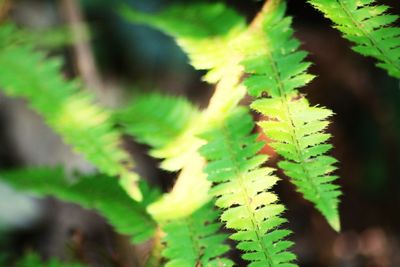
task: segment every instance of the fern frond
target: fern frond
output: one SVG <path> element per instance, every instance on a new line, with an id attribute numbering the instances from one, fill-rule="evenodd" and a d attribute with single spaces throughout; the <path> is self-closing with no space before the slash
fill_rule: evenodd
<path id="1" fill-rule="evenodd" d="M 180 4 L 170 5 L 168 8 L 154 14 L 144 13 L 126 6 L 122 7 L 121 12 L 125 17 L 139 23 L 145 23 L 161 30 L 175 37 L 192 38 L 202 39 L 206 37 L 211 37 L 223 35 L 230 31 L 234 27 L 240 23 L 244 23 L 243 18 L 238 15 L 235 11 L 227 7 L 222 3 L 200 3 Z"/>
<path id="2" fill-rule="evenodd" d="M 335 28 L 342 32 L 344 37 L 354 43 L 353 50 L 363 55 L 373 57 L 378 60 L 377 66 L 384 68 L 392 77 L 400 78 L 400 28 L 392 25 L 397 20 L 399 16 L 387 14 L 389 7 L 384 5 L 378 5 L 375 0 L 308 0 L 312 5 L 319 10 L 335 24 Z"/>
<path id="3" fill-rule="evenodd" d="M 245 87 L 241 85 L 240 80 L 243 73 L 243 68 L 240 63 L 242 56 L 238 48 L 242 42 L 242 37 L 246 31 L 245 20 L 240 16 L 221 3 L 191 4 L 186 3 L 174 6 L 155 14 L 143 13 L 125 8 L 123 15 L 131 21 L 146 24 L 161 30 L 173 37 L 181 48 L 186 52 L 194 68 L 208 71 L 204 78 L 207 82 L 217 84 L 215 93 L 205 111 L 177 138 L 164 147 L 152 151 L 153 156 L 166 159 L 161 164 L 162 168 L 172 171 L 182 170 L 173 189 L 160 200 L 149 207 L 149 212 L 155 217 L 161 219 L 181 217 L 191 213 L 195 209 L 209 201 L 208 191 L 210 187 L 210 183 L 202 172 L 204 161 L 197 151 L 206 142 L 198 138 L 198 134 L 204 131 L 203 125 L 208 125 L 210 121 L 223 121 L 228 114 L 233 110 L 244 96 L 246 91 Z M 202 27 L 198 34 L 183 29 L 196 29 L 196 27 Z M 218 28 L 225 24 L 224 29 L 210 32 L 207 28 Z M 180 207 L 173 210 L 169 207 Z M 186 12 L 192 14 L 187 17 Z M 209 9 L 215 10 L 209 13 Z"/>
<path id="4" fill-rule="evenodd" d="M 278 164 L 292 180 L 304 197 L 313 203 L 321 213 L 325 216 L 332 227 L 338 231 L 340 225 L 338 211 L 338 198 L 340 194 L 338 187 L 331 182 L 338 178 L 330 173 L 336 169 L 333 165 L 337 161 L 330 156 L 324 155 L 333 147 L 326 143 L 331 135 L 323 132 L 329 123 L 326 119 L 333 114 L 330 110 L 320 107 L 311 107 L 303 95 L 296 90 L 313 80 L 313 76 L 306 72 L 311 63 L 303 61 L 307 54 L 299 49 L 300 43 L 292 37 L 291 17 L 284 17 L 286 6 L 281 3 L 276 9 L 266 14 L 263 26 L 256 42 L 266 49 L 250 52 L 243 64 L 249 76 L 244 82 L 250 94 L 258 99 L 254 101 L 251 107 L 268 118 L 260 124 L 267 136 L 273 140 L 271 146 L 285 159 Z"/>
<path id="5" fill-rule="evenodd" d="M 122 131 L 134 137 L 139 142 L 149 145 L 154 148 L 159 148 L 164 146 L 176 139 L 181 133 L 187 129 L 191 122 L 199 116 L 199 112 L 186 98 L 169 96 L 158 93 L 150 93 L 136 96 L 132 102 L 117 112 L 114 117 L 116 122 L 122 126 Z"/>
<path id="6" fill-rule="evenodd" d="M 68 182 L 62 169 L 60 168 L 32 168 L 30 169 L 25 169 L 6 171 L 0 172 L 0 180 L 5 182 L 18 190 L 28 192 L 40 197 L 48 196 L 52 196 L 61 200 L 78 204 L 87 209 L 95 209 L 108 220 L 111 225 L 121 234 L 125 234 L 131 237 L 134 243 L 138 243 L 151 238 L 155 230 L 156 224 L 146 212 L 145 207 L 159 196 L 155 192 L 148 189 L 145 184 L 141 188 L 145 198 L 141 203 L 133 201 L 119 185 L 117 179 L 103 175 L 97 175 L 81 177 L 74 183 Z"/>
<path id="7" fill-rule="evenodd" d="M 245 88 L 240 85 L 240 77 L 243 72 L 240 62 L 241 58 L 236 49 L 239 44 L 239 37 L 245 30 L 245 20 L 233 10 L 220 3 L 183 3 L 172 5 L 166 9 L 157 13 L 144 13 L 124 6 L 121 11 L 124 17 L 133 22 L 145 24 L 156 28 L 173 37 L 178 44 L 187 54 L 194 68 L 208 71 L 203 79 L 210 83 L 218 83 L 215 96 L 211 101 L 209 106 L 202 117 L 173 142 L 152 152 L 154 157 L 167 159 L 161 164 L 162 168 L 172 171 L 177 171 L 185 165 L 188 155 L 192 155 L 202 143 L 193 136 L 202 131 L 199 126 L 217 118 L 221 119 L 235 107 L 245 94 Z"/>
<path id="8" fill-rule="evenodd" d="M 204 134 L 203 137 L 209 142 L 199 150 L 210 161 L 204 171 L 208 174 L 208 179 L 214 184 L 210 193 L 217 197 L 216 205 L 224 210 L 220 220 L 225 221 L 226 227 L 238 231 L 230 237 L 238 242 L 238 248 L 244 251 L 243 259 L 253 262 L 248 266 L 262 266 L 271 267 L 286 266 L 298 266 L 292 262 L 296 259 L 295 255 L 286 250 L 292 246 L 292 242 L 284 240 L 291 232 L 285 229 L 277 229 L 286 221 L 281 216 L 285 206 L 277 203 L 278 198 L 270 189 L 279 179 L 272 174 L 273 169 L 261 166 L 267 159 L 267 155 L 257 155 L 265 144 L 257 141 L 257 135 L 251 134 L 254 124 L 250 115 L 244 110 L 240 109 L 234 113 L 220 126 L 215 129 Z"/>
<path id="9" fill-rule="evenodd" d="M 13 43 L 13 31 L 8 27 L 0 26 L 0 35 L 5 37 L 1 40 L 5 44 L 0 50 L 0 87 L 8 96 L 21 97 L 27 100 L 32 108 L 44 117 L 46 122 L 58 133 L 64 138 L 65 142 L 72 145 L 77 151 L 81 153 L 100 170 L 108 175 L 121 177 L 121 182 L 131 196 L 137 200 L 141 199 L 141 194 L 137 186 L 139 177 L 131 171 L 134 165 L 132 159 L 120 146 L 120 133 L 114 129 L 110 116 L 110 112 L 95 104 L 92 96 L 88 93 L 80 91 L 81 88 L 77 81 L 67 81 L 61 77 L 61 63 L 58 59 L 46 58 L 42 53 L 34 51 L 29 44 L 20 45 Z"/>
<path id="10" fill-rule="evenodd" d="M 155 157 L 165 159 L 161 164 L 161 168 L 171 171 L 177 171 L 182 170 L 171 192 L 165 195 L 157 202 L 148 207 L 148 211 L 156 218 L 160 220 L 181 218 L 188 215 L 210 200 L 208 193 L 210 185 L 202 171 L 204 165 L 204 161 L 197 151 L 205 142 L 196 136 L 203 131 L 203 125 L 207 125 L 210 120 L 222 120 L 239 102 L 244 96 L 246 91 L 244 87 L 240 85 L 240 77 L 243 72 L 240 62 L 241 58 L 236 51 L 237 39 L 245 29 L 245 23 L 244 19 L 221 3 L 204 3 L 194 4 L 183 3 L 179 5 L 171 6 L 162 12 L 150 14 L 124 7 L 121 13 L 130 21 L 149 25 L 161 30 L 173 37 L 181 48 L 186 52 L 194 68 L 208 71 L 203 79 L 211 83 L 218 83 L 216 91 L 207 109 L 196 119 L 174 140 L 166 145 L 150 152 Z"/>
<path id="11" fill-rule="evenodd" d="M 200 3 L 184 4 L 180 4 L 172 5 L 166 9 L 160 12 L 151 14 L 142 12 L 126 7 L 123 8 L 121 12 L 125 18 L 133 22 L 145 24 L 156 28 L 173 37 L 181 48 L 185 51 L 189 58 L 193 67 L 200 70 L 211 70 L 205 75 L 204 80 L 210 83 L 215 83 L 219 81 L 229 67 L 233 54 L 229 52 L 230 42 L 245 30 L 245 22 L 244 18 L 222 3 Z"/>
<path id="12" fill-rule="evenodd" d="M 136 99 L 124 109 L 116 113 L 114 117 L 117 123 L 121 124 L 123 131 L 134 136 L 138 141 L 148 144 L 154 148 L 149 152 L 153 157 L 166 159 L 161 164 L 161 168 L 171 171 L 178 171 L 184 168 L 180 173 L 179 178 L 171 192 L 163 195 L 159 200 L 148 207 L 148 211 L 157 221 L 162 221 L 180 218 L 187 216 L 210 200 L 208 194 L 208 190 L 210 185 L 202 171 L 204 164 L 204 160 L 197 154 L 197 149 L 204 142 L 195 136 L 196 130 L 201 124 L 201 113 L 185 99 L 176 97 L 164 96 L 156 94 L 144 95 L 140 96 Z"/>
<path id="13" fill-rule="evenodd" d="M 213 203 L 208 203 L 195 212 L 191 215 L 180 219 L 168 222 L 163 228 L 166 234 L 164 241 L 167 245 L 161 254 L 169 260 L 165 266 L 168 267 L 183 267 L 206 266 L 212 267 L 227 266 L 233 266 L 233 261 L 221 256 L 229 250 L 229 246 L 224 243 L 226 239 L 226 235 L 218 232 L 221 226 L 215 221 L 219 217 L 219 213 L 213 209 Z"/>

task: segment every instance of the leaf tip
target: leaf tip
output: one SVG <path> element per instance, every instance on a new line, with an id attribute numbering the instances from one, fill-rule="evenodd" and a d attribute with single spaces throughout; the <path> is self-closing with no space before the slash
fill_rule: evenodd
<path id="1" fill-rule="evenodd" d="M 138 202 L 141 202 L 143 199 L 143 197 L 138 185 L 138 183 L 137 183 L 139 179 L 137 176 L 138 175 L 132 174 L 130 173 L 123 176 L 121 178 L 119 182 L 122 187 L 127 193 L 131 198 Z"/>
<path id="2" fill-rule="evenodd" d="M 328 220 L 329 225 L 337 232 L 340 232 L 341 228 L 340 219 L 338 215 L 333 217 Z"/>

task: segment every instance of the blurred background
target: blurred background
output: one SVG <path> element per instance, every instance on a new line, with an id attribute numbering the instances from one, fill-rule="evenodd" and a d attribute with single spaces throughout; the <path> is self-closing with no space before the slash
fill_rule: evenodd
<path id="1" fill-rule="evenodd" d="M 296 35 L 303 43 L 303 48 L 310 53 L 309 58 L 314 64 L 310 71 L 319 77 L 304 90 L 312 103 L 328 107 L 336 113 L 329 131 L 333 134 L 334 154 L 340 161 L 339 181 L 344 193 L 340 207 L 342 230 L 339 234 L 334 232 L 308 202 L 304 201 L 285 178 L 276 189 L 287 207 L 288 227 L 294 231 L 292 238 L 296 243 L 294 249 L 298 256 L 299 265 L 305 267 L 399 267 L 400 261 L 400 83 L 373 65 L 374 61 L 352 52 L 349 43 L 341 38 L 339 33 L 330 27 L 328 21 L 303 0 L 288 0 L 289 14 L 293 16 Z M 27 29 L 29 33 L 44 33 L 48 30 L 78 24 L 87 26 L 88 34 L 83 27 L 72 28 L 72 32 L 80 38 L 80 42 L 54 43 L 48 53 L 66 58 L 65 73 L 68 77 L 81 76 L 93 89 L 103 104 L 112 107 L 123 105 L 135 93 L 155 90 L 174 95 L 184 95 L 201 107 L 206 105 L 214 89 L 201 81 L 202 73 L 191 68 L 185 56 L 170 37 L 148 27 L 129 24 L 115 11 L 120 1 L 146 11 L 157 11 L 174 2 L 165 0 L 133 0 L 129 1 L 85 0 L 0 0 L 0 20 L 8 19 Z M 136 266 L 149 247 L 131 247 L 126 238 L 117 235 L 99 215 L 71 204 L 63 203 L 52 198 L 39 200 L 16 192 L 0 183 L 0 252 L 16 258 L 27 250 L 37 251 L 44 258 L 55 257 L 80 260 L 94 266 Z M 40 117 L 28 109 L 24 101 L 7 98 L 0 95 L 0 168 L 5 169 L 23 166 L 63 164 L 69 168 L 91 171 L 92 167 L 62 143 L 58 136 L 45 126 Z M 170 187 L 174 176 L 156 169 L 158 162 L 145 155 L 146 147 L 127 141 L 127 146 L 139 163 L 139 172 L 166 190 Z M 262 5 L 261 1 L 224 1 L 251 20 Z M 392 7 L 391 12 L 400 14 L 400 1 L 379 1 Z"/>

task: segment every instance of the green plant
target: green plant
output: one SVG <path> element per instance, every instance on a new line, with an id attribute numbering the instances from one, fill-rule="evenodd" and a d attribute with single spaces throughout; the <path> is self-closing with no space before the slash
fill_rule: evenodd
<path id="1" fill-rule="evenodd" d="M 32 252 L 27 252 L 27 253 L 17 260 L 13 266 L 18 267 L 81 267 L 85 266 L 77 263 L 69 263 L 61 262 L 58 260 L 53 258 L 44 262 L 40 257 L 40 256 Z M 8 266 L 7 255 L 2 254 L 0 257 L 0 262 L 1 266 Z"/>
<path id="2" fill-rule="evenodd" d="M 400 33 L 400 28 L 391 25 L 398 19 L 398 16 L 385 13 L 390 7 L 383 5 L 378 5 L 376 1 L 372 0 L 354 1 L 356 0 L 337 0 L 333 1 L 319 0 L 310 0 L 309 2 L 319 10 L 334 23 L 336 28 L 342 32 L 344 37 L 354 43 L 353 50 L 363 55 L 373 57 L 378 60 L 377 66 L 381 67 L 394 77 L 400 78 L 400 48 L 399 50 L 400 41 L 399 37 Z"/>
<path id="3" fill-rule="evenodd" d="M 75 181 L 69 181 L 61 169 L 41 168 L 0 172 L 0 178 L 20 190 L 43 196 L 49 195 L 96 210 L 109 220 L 118 232 L 131 236 L 134 243 L 153 238 L 155 245 L 147 266 L 231 266 L 235 263 L 228 258 L 227 236 L 219 231 L 224 227 L 234 231 L 230 236 L 250 266 L 288 267 L 296 266 L 296 256 L 289 251 L 293 244 L 288 238 L 291 232 L 285 227 L 284 208 L 272 188 L 279 180 L 261 150 L 265 146 L 254 129 L 254 120 L 240 103 L 247 93 L 254 98 L 249 107 L 262 115 L 262 119 L 257 122 L 270 139 L 269 144 L 281 157 L 278 165 L 308 201 L 313 203 L 334 230 L 340 231 L 339 203 L 340 189 L 334 182 L 339 176 L 334 175 L 336 160 L 327 153 L 332 149 L 326 129 L 333 112 L 327 108 L 310 104 L 305 94 L 298 91 L 316 77 L 307 72 L 311 63 L 304 61 L 308 54 L 300 49 L 300 42 L 293 37 L 292 18 L 286 15 L 285 1 L 272 0 L 267 2 L 252 23 L 246 25 L 244 18 L 235 11 L 220 3 L 177 4 L 155 14 L 144 13 L 125 6 L 120 8 L 121 14 L 130 21 L 149 25 L 170 35 L 187 54 L 194 68 L 207 71 L 203 79 L 217 88 L 208 105 L 203 111 L 184 99 L 154 93 L 139 95 L 125 107 L 114 111 L 101 107 L 88 92 L 82 92 L 80 83 L 67 81 L 60 76 L 61 61 L 47 58 L 35 49 L 32 40 L 22 38 L 21 31 L 10 24 L 0 24 L 0 86 L 7 95 L 25 98 L 33 109 L 43 116 L 49 125 L 79 152 L 83 154 L 98 168 L 99 174 L 88 177 L 77 174 Z M 375 5 L 375 1 L 311 0 L 309 2 L 331 19 L 346 38 L 354 42 L 356 52 L 377 58 L 380 66 L 399 79 L 400 45 L 400 29 L 390 25 L 398 17 L 385 14 L 387 7 Z M 163 160 L 160 167 L 168 171 L 179 173 L 173 189 L 161 196 L 145 184 L 139 182 L 139 176 L 132 169 L 135 162 L 120 145 L 123 134 L 151 147 L 149 155 Z"/>
<path id="4" fill-rule="evenodd" d="M 17 262 L 15 266 L 18 267 L 82 267 L 82 265 L 81 264 L 73 263 L 63 263 L 59 261 L 56 259 L 52 259 L 46 262 L 42 261 L 39 256 L 33 253 L 27 253 L 26 255 Z"/>
<path id="5" fill-rule="evenodd" d="M 151 191 L 147 184 L 143 182 L 140 187 L 146 197 L 141 202 L 137 202 L 128 196 L 126 192 L 119 186 L 116 179 L 102 174 L 87 176 L 80 175 L 73 181 L 67 177 L 62 168 L 42 168 L 36 168 L 20 169 L 8 171 L 4 171 L 0 173 L 1 179 L 11 185 L 18 190 L 28 192 L 38 197 L 42 197 L 51 196 L 56 197 L 64 201 L 78 204 L 85 208 L 97 210 L 100 213 L 114 226 L 115 230 L 123 234 L 130 236 L 134 243 L 139 243 L 148 239 L 154 234 L 156 225 L 149 215 L 145 212 L 146 206 L 157 198 L 159 194 L 156 190 Z M 126 214 L 132 214 L 132 216 L 126 216 Z"/>

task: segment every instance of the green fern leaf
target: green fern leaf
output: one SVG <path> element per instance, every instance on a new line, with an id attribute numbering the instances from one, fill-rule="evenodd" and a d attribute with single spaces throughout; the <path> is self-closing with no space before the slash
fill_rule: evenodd
<path id="1" fill-rule="evenodd" d="M 377 5 L 376 1 L 372 0 L 308 0 L 312 5 L 320 11 L 335 24 L 335 28 L 342 32 L 344 37 L 354 43 L 353 50 L 363 55 L 373 57 L 378 60 L 378 66 L 386 70 L 392 76 L 400 79 L 400 28 L 391 26 L 398 18 L 398 16 L 387 14 L 388 6 L 382 5 Z"/>
<path id="2" fill-rule="evenodd" d="M 121 12 L 125 18 L 132 22 L 145 24 L 154 27 L 175 38 L 176 42 L 187 54 L 194 68 L 201 70 L 210 70 L 204 78 L 207 82 L 216 83 L 226 72 L 232 64 L 228 64 L 234 56 L 230 49 L 232 40 L 245 30 L 245 22 L 244 18 L 231 9 L 220 3 L 189 3 L 172 5 L 161 12 L 151 14 L 142 12 L 126 7 L 122 8 Z"/>
<path id="3" fill-rule="evenodd" d="M 217 197 L 216 205 L 224 210 L 221 219 L 227 227 L 238 231 L 230 237 L 238 242 L 238 248 L 244 251 L 243 258 L 251 262 L 250 266 L 264 266 L 269 267 L 288 266 L 298 266 L 292 262 L 296 259 L 295 255 L 286 250 L 292 246 L 292 242 L 284 240 L 291 232 L 284 229 L 278 229 L 286 220 L 280 217 L 285 207 L 277 202 L 277 196 L 269 190 L 279 179 L 272 174 L 273 169 L 260 166 L 267 160 L 267 156 L 257 154 L 265 144 L 257 141 L 257 136 L 251 134 L 254 124 L 250 115 L 241 108 L 230 116 L 223 125 L 202 135 L 209 142 L 201 148 L 201 153 L 210 161 L 204 171 L 208 174 L 208 179 L 214 183 L 210 193 Z"/>
<path id="4" fill-rule="evenodd" d="M 249 75 L 244 82 L 250 94 L 259 98 L 252 103 L 251 107 L 268 118 L 260 124 L 264 131 L 273 141 L 271 146 L 286 159 L 278 164 L 292 180 L 304 197 L 315 204 L 318 210 L 323 214 L 334 229 L 339 230 L 340 226 L 338 211 L 338 199 L 340 192 L 337 186 L 330 183 L 338 177 L 329 174 L 337 168 L 333 166 L 337 161 L 333 158 L 324 154 L 330 150 L 332 146 L 326 143 L 331 136 L 323 132 L 329 123 L 325 120 L 333 114 L 330 110 L 320 107 L 311 107 L 308 102 L 297 90 L 311 81 L 314 77 L 306 72 L 310 64 L 303 61 L 307 54 L 298 50 L 300 43 L 292 37 L 291 17 L 284 17 L 286 5 L 282 4 L 265 16 L 265 21 L 256 42 L 263 45 L 264 51 L 259 50 L 249 54 L 243 63 L 245 70 Z"/>
<path id="5" fill-rule="evenodd" d="M 141 194 L 137 186 L 138 176 L 131 171 L 134 164 L 128 154 L 120 148 L 120 134 L 113 127 L 109 112 L 94 103 L 93 98 L 89 93 L 80 91 L 80 86 L 77 81 L 68 82 L 61 77 L 61 62 L 55 58 L 47 59 L 41 52 L 35 52 L 29 44 L 19 45 L 13 42 L 14 31 L 8 27 L 0 26 L 0 36 L 5 37 L 1 40 L 5 45 L 0 48 L 0 86 L 7 95 L 15 97 L 21 97 L 27 99 L 33 109 L 43 116 L 48 124 L 63 137 L 66 143 L 71 144 L 101 171 L 111 176 L 120 176 L 122 184 L 133 198 L 140 200 Z"/>
<path id="6" fill-rule="evenodd" d="M 116 112 L 114 117 L 116 122 L 122 126 L 123 132 L 133 136 L 139 142 L 149 145 L 154 148 L 159 148 L 165 146 L 175 139 L 187 129 L 191 122 L 198 117 L 199 111 L 186 99 L 182 97 L 175 97 L 163 95 L 156 93 L 137 95 L 132 102 L 122 109 Z"/>
<path id="7" fill-rule="evenodd" d="M 68 182 L 61 168 L 33 168 L 29 169 L 25 169 L 0 172 L 0 180 L 7 183 L 17 190 L 28 192 L 41 197 L 48 196 L 52 196 L 61 200 L 78 204 L 87 209 L 95 209 L 108 220 L 111 225 L 120 233 L 125 234 L 131 237 L 134 243 L 142 242 L 152 237 L 156 224 L 145 211 L 146 206 L 156 199 L 159 195 L 154 191 L 150 191 L 144 183 L 142 188 L 145 198 L 141 203 L 133 201 L 119 185 L 116 179 L 102 175 L 97 175 L 81 177 L 74 183 Z"/>
<path id="8" fill-rule="evenodd" d="M 169 6 L 168 8 L 155 14 L 149 14 L 138 11 L 125 6 L 121 8 L 121 13 L 127 18 L 133 21 L 150 25 L 176 37 L 180 37 L 197 38 L 201 39 L 205 37 L 210 37 L 224 35 L 239 23 L 244 23 L 243 19 L 233 10 L 228 8 L 221 3 L 194 3 L 190 4 L 178 4 Z"/>
<path id="9" fill-rule="evenodd" d="M 197 151 L 204 144 L 204 140 L 199 139 L 197 135 L 204 130 L 203 125 L 207 125 L 209 121 L 222 120 L 233 109 L 245 95 L 246 89 L 240 85 L 240 79 L 243 69 L 240 63 L 241 58 L 235 48 L 240 45 L 239 38 L 245 29 L 245 20 L 235 12 L 220 3 L 205 3 L 193 4 L 183 3 L 179 5 L 174 5 L 161 12 L 150 14 L 141 12 L 124 7 L 121 13 L 130 21 L 149 25 L 161 30 L 175 38 L 176 42 L 187 54 L 194 68 L 208 71 L 203 79 L 210 83 L 218 83 L 215 94 L 206 110 L 185 129 L 176 139 L 162 147 L 152 150 L 151 155 L 157 158 L 165 159 L 161 164 L 161 168 L 171 171 L 181 171 L 172 191 L 164 196 L 157 202 L 150 206 L 148 210 L 157 220 L 174 219 L 186 216 L 210 200 L 208 193 L 210 184 L 202 172 L 204 161 Z M 191 32 L 194 28 L 196 33 Z"/>
<path id="10" fill-rule="evenodd" d="M 184 267 L 205 266 L 210 267 L 229 266 L 233 266 L 233 262 L 221 256 L 229 250 L 229 246 L 224 243 L 227 235 L 218 233 L 221 226 L 215 221 L 219 217 L 219 213 L 213 209 L 213 203 L 208 203 L 195 212 L 190 216 L 176 220 L 170 221 L 162 228 L 166 234 L 164 240 L 166 247 L 161 254 L 169 260 L 165 266 L 168 267 Z"/>
<path id="11" fill-rule="evenodd" d="M 158 29 L 172 36 L 178 44 L 187 54 L 194 68 L 208 71 L 203 79 L 210 83 L 218 83 L 216 96 L 210 103 L 209 107 L 202 116 L 174 141 L 162 147 L 151 152 L 154 157 L 167 159 L 161 163 L 161 167 L 170 171 L 177 171 L 185 165 L 189 155 L 194 154 L 201 143 L 194 135 L 203 130 L 198 127 L 210 120 L 220 119 L 230 112 L 245 95 L 245 88 L 240 85 L 240 77 L 243 72 L 240 62 L 241 58 L 236 48 L 240 45 L 240 37 L 245 29 L 245 20 L 233 10 L 220 3 L 204 3 L 184 4 L 172 5 L 166 9 L 157 13 L 145 13 L 126 7 L 121 8 L 122 15 L 130 21 L 148 25 Z"/>

